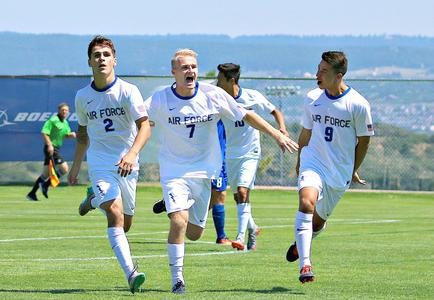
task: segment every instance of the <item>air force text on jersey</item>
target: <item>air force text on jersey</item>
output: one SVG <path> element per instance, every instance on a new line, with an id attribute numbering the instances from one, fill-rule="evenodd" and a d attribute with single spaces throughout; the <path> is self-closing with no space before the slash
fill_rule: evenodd
<path id="1" fill-rule="evenodd" d="M 92 120 L 100 118 L 105 118 L 114 116 L 118 116 L 125 115 L 125 111 L 123 107 L 117 107 L 115 108 L 112 107 L 108 108 L 100 109 L 97 111 L 91 111 L 86 113 L 89 119 Z"/>
<path id="2" fill-rule="evenodd" d="M 341 119 L 326 115 L 325 115 L 323 119 L 322 116 L 318 114 L 312 114 L 312 118 L 313 122 L 324 123 L 324 124 L 339 127 L 345 128 L 350 128 L 351 120 L 347 120 Z"/>
<path id="3" fill-rule="evenodd" d="M 175 116 L 171 116 L 168 118 L 168 122 L 169 124 L 178 125 L 186 125 L 204 122 L 208 122 L 213 120 L 213 114 L 207 114 L 209 115 L 189 116 L 185 116 L 183 117 L 183 121 L 181 121 L 181 117 Z"/>

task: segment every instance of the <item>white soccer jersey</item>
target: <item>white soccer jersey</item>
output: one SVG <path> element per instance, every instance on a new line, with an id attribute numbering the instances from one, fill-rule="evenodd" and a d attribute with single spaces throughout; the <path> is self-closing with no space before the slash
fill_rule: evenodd
<path id="1" fill-rule="evenodd" d="M 305 103 L 302 124 L 304 128 L 312 130 L 312 134 L 308 145 L 302 148 L 300 166 L 300 173 L 310 169 L 319 172 L 327 184 L 336 189 L 347 189 L 351 181 L 354 167 L 355 151 L 358 136 L 370 136 L 374 135 L 370 106 L 367 100 L 356 91 L 350 87 L 343 94 L 335 97 L 328 95 L 327 92 L 318 88 L 308 93 L 308 97 Z"/>
<path id="2" fill-rule="evenodd" d="M 240 119 L 235 122 L 222 118 L 225 127 L 226 137 L 226 158 L 231 159 L 246 157 L 255 158 L 259 158 L 261 153 L 260 142 L 260 135 L 259 131 L 252 127 L 247 123 Z M 258 91 L 250 89 L 240 88 L 239 94 L 235 99 L 236 102 L 247 110 L 252 110 L 261 115 L 268 114 L 275 110 L 275 106 L 271 103 Z"/>
<path id="3" fill-rule="evenodd" d="M 137 128 L 135 121 L 147 115 L 142 96 L 136 86 L 126 82 L 119 78 L 116 78 L 113 83 L 103 90 L 98 90 L 91 84 L 78 91 L 76 95 L 75 102 L 76 111 L 79 125 L 86 126 L 90 142 L 87 152 L 87 162 L 91 170 L 117 170 L 116 164 L 129 150 L 133 144 L 137 133 Z M 139 169 L 138 158 L 133 168 L 136 170 Z"/>
<path id="4" fill-rule="evenodd" d="M 230 95 L 220 88 L 203 82 L 197 84 L 195 94 L 190 97 L 183 97 L 177 94 L 174 85 L 168 87 L 155 93 L 145 101 L 145 105 L 151 119 L 159 129 L 159 138 L 161 145 L 159 157 L 160 173 L 160 178 L 194 177 L 199 178 L 214 178 L 219 174 L 222 163 L 221 153 L 217 131 L 217 122 L 223 116 L 233 121 L 242 119 L 247 112 L 238 105 Z"/>

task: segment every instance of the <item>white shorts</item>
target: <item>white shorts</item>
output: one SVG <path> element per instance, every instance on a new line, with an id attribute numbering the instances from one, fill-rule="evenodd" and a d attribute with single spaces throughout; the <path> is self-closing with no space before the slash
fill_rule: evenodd
<path id="1" fill-rule="evenodd" d="M 323 220 L 327 220 L 332 213 L 337 204 L 343 195 L 346 190 L 339 190 L 332 188 L 326 184 L 319 174 L 312 170 L 305 170 L 299 175 L 298 180 L 298 191 L 305 187 L 312 187 L 317 189 L 319 193 L 317 203 L 316 201 L 315 209 L 317 213 Z"/>
<path id="2" fill-rule="evenodd" d="M 163 191 L 163 196 L 166 208 L 168 214 L 171 213 L 184 210 L 188 210 L 189 214 L 189 223 L 205 228 L 208 213 L 208 209 L 211 195 L 211 179 L 205 178 L 163 178 L 160 180 Z"/>
<path id="3" fill-rule="evenodd" d="M 126 177 L 122 177 L 115 171 L 98 170 L 96 171 L 89 171 L 89 174 L 96 197 L 96 202 L 99 208 L 102 203 L 116 199 L 121 199 L 123 204 L 123 213 L 127 215 L 133 216 L 135 211 L 135 207 L 136 189 L 138 177 L 138 170 L 134 171 Z"/>
<path id="4" fill-rule="evenodd" d="M 229 182 L 233 193 L 237 193 L 237 187 L 245 187 L 251 190 L 254 188 L 254 184 L 257 170 L 259 163 L 259 158 L 241 158 L 237 159 L 226 159 L 227 166 L 227 170 Z"/>

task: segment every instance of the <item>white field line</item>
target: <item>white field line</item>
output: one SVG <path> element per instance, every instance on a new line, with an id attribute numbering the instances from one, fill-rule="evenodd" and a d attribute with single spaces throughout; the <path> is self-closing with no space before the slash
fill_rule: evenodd
<path id="1" fill-rule="evenodd" d="M 393 223 L 400 222 L 400 220 L 358 220 L 360 221 L 341 222 L 329 222 L 332 223 L 336 223 L 348 225 L 359 224 L 376 224 L 389 223 Z M 261 228 L 282 228 L 294 226 L 291 224 L 287 224 L 289 225 L 279 225 L 265 226 L 261 226 Z"/>
<path id="2" fill-rule="evenodd" d="M 42 262 L 65 261 L 86 261 L 109 260 L 115 260 L 118 258 L 114 257 L 99 257 L 77 258 L 58 258 L 24 259 L 0 259 L 0 262 L 15 262 L 19 261 L 21 262 L 25 261 L 32 262 Z M 241 254 L 249 252 L 247 251 L 224 251 L 220 252 L 214 252 L 192 253 L 186 253 L 185 256 L 190 257 L 208 256 L 219 255 L 224 255 Z M 133 259 L 146 259 L 161 258 L 165 258 L 169 256 L 166 254 L 159 254 L 155 255 L 132 256 Z"/>
<path id="3" fill-rule="evenodd" d="M 107 238 L 107 236 L 106 235 L 102 235 L 100 236 L 78 236 L 58 237 L 48 237 L 30 238 L 26 238 L 8 239 L 0 240 L 0 243 L 18 242 L 23 241 L 35 241 L 56 240 L 77 239 L 81 239 L 102 238 Z M 132 233 L 126 235 L 128 236 L 149 235 L 160 234 L 166 234 L 169 232 L 167 231 L 158 231 L 160 232 L 156 232 L 136 233 Z"/>
<path id="4" fill-rule="evenodd" d="M 113 256 L 114 257 L 105 257 L 83 258 L 69 258 L 47 259 L 32 259 L 29 261 L 37 261 L 41 262 L 48 261 L 82 261 L 103 260 L 116 260 L 117 258 Z M 191 257 L 200 256 L 223 255 L 238 254 L 245 253 L 248 251 L 226 251 L 222 252 L 215 252 L 193 253 L 186 253 L 185 256 L 193 256 Z M 165 258 L 169 256 L 166 254 L 160 254 L 158 255 L 150 255 L 136 256 L 132 256 L 133 259 L 144 259 L 161 258 Z"/>
<path id="5" fill-rule="evenodd" d="M 51 258 L 29 259 L 0 259 L 0 262 L 6 262 L 27 261 L 31 262 L 64 261 L 86 261 L 109 260 L 113 260 L 118 259 L 115 257 L 92 257 L 88 258 Z M 106 236 L 74 236 L 72 237 L 62 237 L 40 238 L 29 238 L 6 240 L 0 240 L 0 242 L 30 241 L 35 240 L 37 241 L 42 240 L 53 240 L 91 238 L 106 238 Z M 246 253 L 246 251 L 223 251 L 221 252 L 187 253 L 185 256 L 197 257 L 198 256 L 225 255 L 238 254 Z M 400 220 L 359 220 L 361 219 L 350 222 L 338 222 L 336 223 L 347 224 L 372 224 L 391 223 L 400 222 Z M 132 256 L 135 259 L 165 258 L 169 256 L 166 254 L 159 254 L 155 255 Z M 261 228 L 267 229 L 280 228 L 286 228 L 294 225 L 280 225 L 262 226 Z M 158 234 L 167 234 L 167 231 L 159 231 L 161 232 L 145 233 L 140 233 L 128 234 L 131 236 Z M 214 242 L 202 241 L 197 241 L 193 242 L 187 242 L 189 243 L 214 244 Z M 143 238 L 146 240 L 163 241 L 167 241 L 167 239 L 153 238 Z M 339 221 L 348 221 L 343 219 L 342 219 Z"/>
<path id="6" fill-rule="evenodd" d="M 39 241 L 56 240 L 79 239 L 104 238 L 108 237 L 105 235 L 98 236 L 79 236 L 57 237 L 40 237 L 28 238 L 6 239 L 0 240 L 0 243 L 6 243 L 26 241 Z M 372 224 L 391 223 L 400 222 L 400 220 L 371 220 L 357 219 L 353 220 L 345 219 L 336 219 L 331 221 L 331 223 L 348 224 L 346 225 L 359 224 Z M 157 234 L 167 234 L 169 231 L 161 231 L 157 232 L 135 233 L 126 234 L 129 236 L 154 235 Z M 265 228 L 269 229 L 276 228 L 283 228 L 293 226 L 292 224 L 283 224 L 281 225 L 260 226 L 265 229 Z M 199 243 L 214 244 L 214 242 L 197 241 L 193 243 Z M 289 218 L 280 218 L 278 219 L 272 219 L 275 220 L 289 220 Z M 151 239 L 153 240 L 165 240 L 167 239 Z M 264 221 L 265 219 L 259 219 Z M 150 239 L 152 238 L 144 238 L 146 239 Z"/>

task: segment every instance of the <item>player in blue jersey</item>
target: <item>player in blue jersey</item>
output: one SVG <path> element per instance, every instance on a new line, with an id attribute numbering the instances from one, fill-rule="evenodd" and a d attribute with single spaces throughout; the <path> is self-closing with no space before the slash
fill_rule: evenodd
<path id="1" fill-rule="evenodd" d="M 370 106 L 367 100 L 351 87 L 344 83 L 343 78 L 347 70 L 348 62 L 344 53 L 337 51 L 329 51 L 323 53 L 316 75 L 318 88 L 308 93 L 304 108 L 302 123 L 303 127 L 299 137 L 300 150 L 296 167 L 298 177 L 299 208 L 295 218 L 294 227 L 295 241 L 289 248 L 287 252 L 287 260 L 292 262 L 300 258 L 300 268 L 299 279 L 302 283 L 314 281 L 315 277 L 312 270 L 311 253 L 312 238 L 315 237 L 325 229 L 327 221 L 345 191 L 349 188 L 351 181 L 362 184 L 367 183 L 358 176 L 358 170 L 362 163 L 367 152 L 371 136 L 374 135 Z"/>
<path id="2" fill-rule="evenodd" d="M 261 155 L 260 136 L 259 131 L 242 120 L 233 121 L 222 118 L 225 125 L 227 139 L 226 158 L 229 181 L 237 205 L 238 219 L 238 233 L 236 239 L 232 241 L 232 247 L 243 251 L 247 245 L 247 250 L 256 250 L 256 238 L 261 229 L 255 223 L 251 213 L 250 192 L 254 187 L 255 178 Z M 285 124 L 284 117 L 280 111 L 259 92 L 253 89 L 241 88 L 238 83 L 240 76 L 240 66 L 232 63 L 226 63 L 218 65 L 219 72 L 217 85 L 230 94 L 241 107 L 255 112 L 259 114 L 271 114 L 274 118 L 281 133 L 288 137 Z M 245 246 L 245 236 L 246 232 L 248 237 L 247 242 Z"/>
<path id="3" fill-rule="evenodd" d="M 90 43 L 88 47 L 88 63 L 92 70 L 94 80 L 87 86 L 78 91 L 75 100 L 76 113 L 78 118 L 78 131 L 76 149 L 73 163 L 68 178 L 69 184 L 76 184 L 82 160 L 86 154 L 91 182 L 96 195 L 80 205 L 80 214 L 84 216 L 90 209 L 98 207 L 102 210 L 107 220 L 107 231 L 108 239 L 128 282 L 131 293 L 138 292 L 145 279 L 145 274 L 138 271 L 133 262 L 129 245 L 126 234 L 132 224 L 135 208 L 136 186 L 138 178 L 139 160 L 138 154 L 150 136 L 150 129 L 148 117 L 141 95 L 137 87 L 116 77 L 114 68 L 117 64 L 115 49 L 111 40 L 101 36 L 96 36 Z"/>
<path id="4" fill-rule="evenodd" d="M 217 124 L 218 135 L 219 139 L 222 157 L 222 167 L 218 178 L 212 180 L 211 183 L 212 192 L 211 193 L 210 207 L 212 210 L 212 214 L 215 228 L 217 236 L 216 243 L 226 245 L 226 244 L 230 245 L 231 243 L 224 229 L 225 225 L 225 208 L 224 204 L 226 197 L 226 192 L 228 180 L 226 169 L 225 152 L 226 154 L 226 138 L 225 129 L 222 121 L 220 120 Z"/>
<path id="5" fill-rule="evenodd" d="M 292 151 L 298 149 L 298 145 L 293 141 L 274 128 L 254 112 L 248 111 L 238 105 L 230 95 L 220 88 L 213 85 L 197 82 L 198 71 L 197 54 L 189 49 L 181 49 L 174 54 L 171 61 L 172 73 L 175 78 L 175 83 L 168 87 L 155 93 L 144 102 L 150 118 L 160 129 L 158 133 L 161 146 L 159 155 L 160 173 L 160 181 L 163 191 L 163 197 L 170 222 L 170 226 L 168 238 L 168 251 L 173 293 L 180 294 L 185 292 L 184 268 L 185 236 L 191 240 L 197 240 L 202 236 L 207 217 L 211 192 L 211 181 L 220 173 L 222 162 L 222 157 L 216 129 L 217 123 L 223 116 L 233 121 L 242 120 L 273 137 L 282 150 Z"/>

